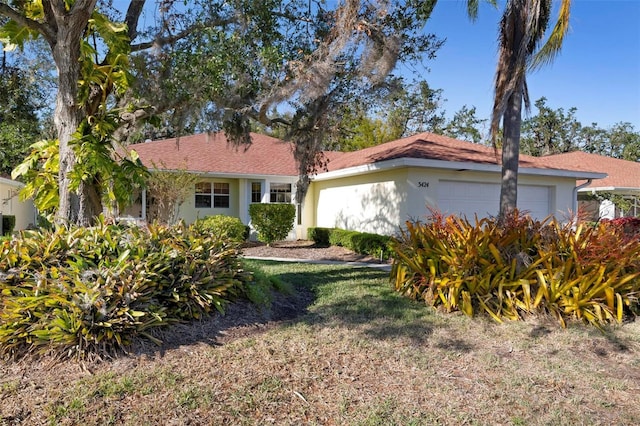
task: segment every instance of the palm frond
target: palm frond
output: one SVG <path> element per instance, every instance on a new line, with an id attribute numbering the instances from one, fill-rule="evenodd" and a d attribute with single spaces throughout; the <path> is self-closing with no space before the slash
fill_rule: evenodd
<path id="1" fill-rule="evenodd" d="M 525 111 L 528 116 L 531 112 L 531 102 L 528 90 L 528 85 L 525 77 L 525 79 L 523 83 L 523 98 Z"/>
<path id="2" fill-rule="evenodd" d="M 527 4 L 516 1 L 509 1 L 506 6 L 505 11 L 501 19 L 500 26 L 498 63 L 496 72 L 494 102 L 490 128 L 492 142 L 494 146 L 500 127 L 500 122 L 507 107 L 508 101 L 516 90 L 523 85 L 527 66 L 527 61 L 530 55 L 527 48 L 531 34 L 527 34 L 526 28 L 527 10 Z"/>
<path id="3" fill-rule="evenodd" d="M 534 70 L 539 68 L 552 62 L 559 53 L 564 39 L 569 29 L 569 22 L 571 2 L 573 0 L 562 0 L 559 11 L 558 18 L 550 35 L 546 42 L 537 52 L 533 58 L 529 66 L 529 69 Z"/>
<path id="4" fill-rule="evenodd" d="M 471 21 L 474 22 L 476 21 L 478 15 L 479 1 L 480 0 L 467 0 L 467 13 Z"/>

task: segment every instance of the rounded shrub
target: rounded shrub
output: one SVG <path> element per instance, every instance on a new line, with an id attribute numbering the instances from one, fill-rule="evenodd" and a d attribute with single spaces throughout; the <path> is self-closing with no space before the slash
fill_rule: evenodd
<path id="1" fill-rule="evenodd" d="M 6 236 L 10 236 L 13 232 L 15 225 L 16 221 L 16 217 L 13 215 L 2 215 L 2 230 L 4 235 Z"/>
<path id="2" fill-rule="evenodd" d="M 223 215 L 211 215 L 197 221 L 194 225 L 202 231 L 207 232 L 211 235 L 223 240 L 227 240 L 231 242 L 242 243 L 248 239 L 248 227 L 242 223 L 239 218 Z"/>
<path id="3" fill-rule="evenodd" d="M 316 245 L 321 246 L 330 246 L 330 235 L 333 229 L 331 228 L 313 227 L 309 227 L 308 232 L 309 239 L 314 241 Z"/>
<path id="4" fill-rule="evenodd" d="M 253 227 L 257 230 L 259 239 L 269 245 L 273 242 L 285 239 L 289 233 L 293 228 L 295 217 L 295 206 L 291 204 L 256 204 L 250 204 L 249 211 Z"/>

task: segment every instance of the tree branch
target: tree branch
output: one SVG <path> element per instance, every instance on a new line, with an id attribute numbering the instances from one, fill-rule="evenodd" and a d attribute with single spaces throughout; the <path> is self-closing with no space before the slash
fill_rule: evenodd
<path id="1" fill-rule="evenodd" d="M 237 22 L 233 19 L 223 19 L 219 20 L 215 20 L 200 24 L 197 24 L 186 29 L 174 35 L 166 37 L 156 37 L 154 40 L 150 41 L 131 45 L 131 52 L 137 52 L 145 50 L 158 45 L 162 46 L 164 45 L 173 43 L 186 37 L 195 31 L 201 29 L 222 26 Z"/>
<path id="2" fill-rule="evenodd" d="M 50 0 L 44 0 L 42 2 L 45 21 L 52 30 L 51 37 L 43 34 L 43 36 L 52 48 L 53 50 L 53 46 L 56 41 L 56 35 L 58 28 L 57 24 Z"/>
<path id="3" fill-rule="evenodd" d="M 84 13 L 87 11 L 93 11 L 96 5 L 97 0 L 76 0 L 69 12 L 71 14 L 80 13 Z M 61 1 L 57 3 L 60 4 L 64 3 Z"/>
<path id="4" fill-rule="evenodd" d="M 159 37 L 151 41 L 135 44 L 131 44 L 131 52 L 137 52 L 148 49 L 154 46 L 160 45 L 164 45 L 173 43 L 189 35 L 193 30 L 193 28 L 188 28 L 177 34 L 169 37 Z"/>
<path id="5" fill-rule="evenodd" d="M 276 124 L 282 124 L 287 126 L 291 126 L 292 124 L 290 120 L 287 120 L 281 117 L 277 117 L 273 118 L 268 117 L 267 112 L 268 104 L 264 104 L 258 112 L 255 108 L 251 108 L 247 113 L 247 115 L 257 121 L 266 126 L 270 127 Z"/>
<path id="6" fill-rule="evenodd" d="M 137 29 L 138 21 L 144 6 L 146 0 L 132 0 L 128 7 L 125 19 L 128 29 L 128 36 L 131 41 L 137 37 L 138 33 Z"/>
<path id="7" fill-rule="evenodd" d="M 298 21 L 301 22 L 310 23 L 314 23 L 314 20 L 311 18 L 306 18 L 301 16 L 297 16 L 289 12 L 285 12 L 273 11 L 270 13 L 274 16 L 286 19 L 292 22 Z"/>
<path id="8" fill-rule="evenodd" d="M 12 7 L 5 3 L 0 3 L 0 14 L 7 17 L 21 25 L 37 32 L 41 34 L 47 41 L 50 44 L 55 41 L 55 27 L 43 24 L 35 20 L 28 18 Z M 43 6 L 49 2 L 47 1 L 43 1 Z"/>
<path id="9" fill-rule="evenodd" d="M 64 14 L 65 13 L 65 9 L 64 5 L 61 1 L 51 0 L 43 0 L 43 7 L 48 10 L 47 11 L 51 12 L 51 14 L 46 14 L 46 16 L 60 16 Z"/>

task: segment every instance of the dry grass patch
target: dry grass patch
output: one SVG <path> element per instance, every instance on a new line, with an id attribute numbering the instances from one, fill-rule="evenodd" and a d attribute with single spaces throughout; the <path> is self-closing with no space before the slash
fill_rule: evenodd
<path id="1" fill-rule="evenodd" d="M 436 424 L 519 425 L 631 425 L 640 423 L 640 328 L 638 322 L 616 327 L 604 333 L 576 324 L 563 331 L 554 321 L 541 319 L 498 325 L 486 319 L 436 313 L 423 305 L 404 299 L 390 289 L 387 274 L 376 270 L 302 264 L 287 264 L 251 261 L 280 279 L 315 295 L 313 302 L 303 294 L 294 304 L 279 303 L 289 319 L 282 321 L 251 311 L 244 312 L 247 319 L 210 327 L 201 322 L 180 333 L 192 336 L 161 349 L 147 348 L 110 362 L 86 366 L 70 363 L 47 365 L 46 360 L 21 364 L 0 364 L 1 424 L 98 424 L 337 425 L 429 425 Z M 244 313 L 231 310 L 227 320 Z"/>

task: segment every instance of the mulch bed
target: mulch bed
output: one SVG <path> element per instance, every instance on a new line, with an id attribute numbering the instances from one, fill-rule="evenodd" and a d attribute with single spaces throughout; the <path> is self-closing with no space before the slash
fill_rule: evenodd
<path id="1" fill-rule="evenodd" d="M 246 256 L 274 258 L 321 260 L 352 262 L 379 263 L 388 263 L 372 256 L 359 254 L 345 248 L 337 246 L 318 246 L 313 241 L 303 240 L 295 241 L 283 241 L 277 242 L 268 247 L 265 243 L 255 242 L 249 242 L 244 245 L 242 249 L 242 254 Z"/>

